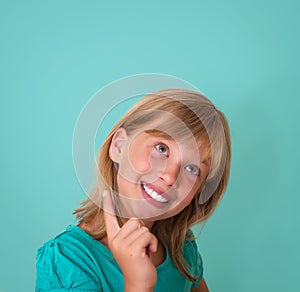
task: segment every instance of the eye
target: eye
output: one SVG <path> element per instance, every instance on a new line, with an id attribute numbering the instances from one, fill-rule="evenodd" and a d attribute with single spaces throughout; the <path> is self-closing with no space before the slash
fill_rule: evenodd
<path id="1" fill-rule="evenodd" d="M 155 149 L 162 154 L 166 156 L 170 155 L 169 154 L 169 149 L 166 145 L 162 144 L 157 144 L 156 146 L 155 144 Z"/>
<path id="2" fill-rule="evenodd" d="M 187 165 L 185 168 L 187 171 L 197 176 L 199 176 L 200 170 L 198 169 L 200 168 L 194 165 Z"/>

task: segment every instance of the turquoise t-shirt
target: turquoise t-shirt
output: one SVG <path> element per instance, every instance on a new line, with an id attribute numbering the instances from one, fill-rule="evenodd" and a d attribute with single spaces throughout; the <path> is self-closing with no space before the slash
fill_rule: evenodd
<path id="1" fill-rule="evenodd" d="M 36 281 L 36 292 L 49 291 L 83 291 L 87 292 L 114 291 L 119 292 L 124 291 L 124 282 L 122 273 L 110 250 L 79 227 L 70 225 L 66 230 L 40 247 L 37 252 L 36 263 L 37 274 Z M 185 241 L 183 252 L 185 258 L 189 264 L 191 274 L 198 277 L 197 282 L 193 283 L 184 277 L 178 270 L 174 264 L 166 249 L 166 257 L 163 263 L 156 268 L 157 272 L 157 282 L 155 287 L 155 291 L 189 291 L 198 285 L 202 278 L 203 272 L 203 266 L 201 257 L 198 251 L 195 241 Z"/>

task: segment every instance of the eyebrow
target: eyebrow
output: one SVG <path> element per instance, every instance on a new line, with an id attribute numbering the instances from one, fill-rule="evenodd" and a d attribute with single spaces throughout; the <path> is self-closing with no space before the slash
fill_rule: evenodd
<path id="1" fill-rule="evenodd" d="M 172 140 L 175 141 L 171 136 L 166 133 L 162 131 L 156 130 L 145 130 L 145 134 L 146 133 L 155 137 L 157 137 L 164 138 L 168 140 Z"/>

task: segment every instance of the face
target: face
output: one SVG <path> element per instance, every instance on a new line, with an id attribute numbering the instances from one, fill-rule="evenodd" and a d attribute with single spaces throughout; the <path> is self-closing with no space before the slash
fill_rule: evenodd
<path id="1" fill-rule="evenodd" d="M 173 216 L 185 208 L 191 201 L 194 197 L 201 184 L 206 177 L 209 170 L 209 165 L 201 160 L 201 150 L 188 144 L 178 143 L 170 138 L 164 138 L 143 132 L 128 137 L 124 129 L 119 129 L 115 134 L 110 147 L 110 157 L 116 163 L 118 170 L 117 180 L 120 203 L 121 215 L 124 217 L 134 217 L 142 219 L 158 220 Z"/>

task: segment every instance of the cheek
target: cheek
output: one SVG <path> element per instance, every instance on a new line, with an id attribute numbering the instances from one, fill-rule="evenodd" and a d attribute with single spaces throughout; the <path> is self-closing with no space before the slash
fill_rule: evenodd
<path id="1" fill-rule="evenodd" d="M 194 189 L 190 189 L 189 192 L 186 192 L 184 197 L 182 198 L 182 202 L 184 206 L 189 205 L 189 204 L 192 200 L 194 197 L 196 193 Z"/>
<path id="2" fill-rule="evenodd" d="M 180 193 L 180 199 L 183 204 L 189 204 L 189 203 L 194 197 L 200 186 L 200 181 L 195 178 L 191 179 L 191 178 L 184 180 L 181 185 L 179 195 Z"/>
<path id="3" fill-rule="evenodd" d="M 128 156 L 128 160 L 131 167 L 134 171 L 140 174 L 144 174 L 150 172 L 152 167 L 151 168 L 150 158 L 149 160 L 150 155 L 149 150 L 145 149 L 137 149 L 133 150 L 132 147 L 129 151 Z"/>

